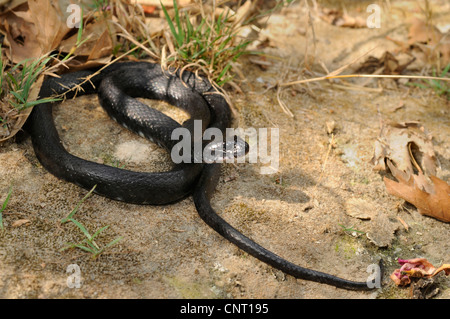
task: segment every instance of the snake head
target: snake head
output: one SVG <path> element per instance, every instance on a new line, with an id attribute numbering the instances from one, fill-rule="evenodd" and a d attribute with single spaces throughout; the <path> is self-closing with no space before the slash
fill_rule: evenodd
<path id="1" fill-rule="evenodd" d="M 230 161 L 236 158 L 240 158 L 245 157 L 249 150 L 249 144 L 235 134 L 232 139 L 228 138 L 224 143 L 223 141 L 217 142 L 211 142 L 204 148 L 203 153 L 203 163 L 220 163 L 224 161 Z"/>

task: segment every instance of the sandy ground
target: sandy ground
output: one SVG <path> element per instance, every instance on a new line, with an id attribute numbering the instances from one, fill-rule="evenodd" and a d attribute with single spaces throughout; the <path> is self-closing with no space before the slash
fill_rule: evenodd
<path id="1" fill-rule="evenodd" d="M 268 36 L 271 47 L 264 50 L 273 57 L 265 70 L 245 59 L 240 62 L 247 80 L 240 84 L 245 94 L 231 91 L 236 114 L 234 126 L 244 128 L 279 128 L 279 168 L 274 174 L 259 174 L 265 163 L 229 164 L 223 166 L 222 178 L 212 201 L 213 205 L 227 221 L 265 247 L 297 264 L 350 279 L 365 281 L 369 275 L 366 268 L 383 257 L 389 275 L 397 267 L 396 258 L 424 257 L 436 265 L 449 261 L 450 241 L 450 225 L 420 215 L 414 207 L 387 193 L 382 179 L 385 174 L 373 171 L 370 161 L 382 120 L 404 121 L 418 120 L 432 133 L 435 150 L 442 167 L 439 176 L 448 182 L 450 176 L 450 148 L 449 103 L 430 91 L 405 88 L 392 81 L 375 81 L 374 87 L 383 86 L 382 92 L 343 88 L 324 81 L 281 90 L 281 98 L 292 113 L 292 118 L 280 108 L 273 84 L 295 79 L 306 56 L 315 58 L 313 69 L 323 72 L 320 62 L 330 70 L 337 69 L 375 47 L 371 54 L 378 57 L 397 46 L 384 36 L 406 38 L 405 16 L 417 13 L 415 1 L 392 2 L 395 9 L 384 15 L 381 29 L 353 29 L 336 27 L 318 19 L 314 19 L 315 49 L 305 9 L 296 5 L 271 18 L 264 36 Z M 60 224 L 61 219 L 69 214 L 87 191 L 53 177 L 38 163 L 28 138 L 23 143 L 7 142 L 0 149 L 0 203 L 5 198 L 10 184 L 14 187 L 4 218 L 5 231 L 0 234 L 0 298 L 373 298 L 409 298 L 410 289 L 397 289 L 387 277 L 381 289 L 371 292 L 354 292 L 292 278 L 246 254 L 219 236 L 198 217 L 192 199 L 188 198 L 173 205 L 157 207 L 131 205 L 92 195 L 74 216 L 92 233 L 104 226 L 109 225 L 96 242 L 102 247 L 120 235 L 123 239 L 94 260 L 91 254 L 79 249 L 60 250 L 67 244 L 83 241 L 83 233 L 73 224 Z M 85 96 L 66 102 L 55 110 L 55 119 L 65 145 L 74 154 L 99 162 L 147 171 L 169 169 L 169 157 L 154 145 L 128 132 L 109 119 L 98 104 L 96 96 Z M 71 272 L 66 272 L 70 264 L 80 268 L 81 288 L 69 288 Z M 450 298 L 450 280 L 440 275 L 438 298 Z M 369 221 L 348 216 L 356 201 L 360 210 L 372 214 Z M 442 10 L 433 21 L 438 24 L 450 21 L 450 10 Z M 327 134 L 326 123 L 335 120 L 334 141 L 330 151 L 331 135 Z M 345 232 L 341 225 L 367 233 L 357 236 Z M 406 230 L 397 217 L 410 227 Z M 19 220 L 29 220 L 17 227 Z"/>

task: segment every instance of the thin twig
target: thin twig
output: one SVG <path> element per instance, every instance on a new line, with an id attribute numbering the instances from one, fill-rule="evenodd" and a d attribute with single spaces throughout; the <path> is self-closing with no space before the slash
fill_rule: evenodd
<path id="1" fill-rule="evenodd" d="M 331 79 L 350 78 L 396 78 L 419 79 L 426 79 L 437 80 L 450 81 L 450 78 L 446 78 L 426 76 L 403 75 L 385 75 L 363 74 L 350 74 L 348 75 L 336 75 L 328 76 L 330 75 L 314 78 L 301 80 L 283 83 L 279 84 L 280 87 L 290 86 L 303 83 L 314 82 Z"/>
<path id="2" fill-rule="evenodd" d="M 124 53 L 107 64 L 102 67 L 94 73 L 89 75 L 80 83 L 69 89 L 63 93 L 60 94 L 55 96 L 56 98 L 63 97 L 69 92 L 72 91 L 76 90 L 77 91 L 81 89 L 81 85 L 89 81 L 90 83 L 91 78 L 97 75 L 106 68 L 112 64 L 118 61 L 132 52 L 139 48 L 139 46 L 137 46 L 133 48 Z M 147 40 L 142 43 L 142 45 L 146 44 L 150 40 Z"/>

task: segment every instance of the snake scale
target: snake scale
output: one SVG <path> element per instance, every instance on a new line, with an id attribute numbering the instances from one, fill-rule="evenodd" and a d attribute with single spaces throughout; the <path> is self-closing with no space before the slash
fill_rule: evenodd
<path id="1" fill-rule="evenodd" d="M 211 205 L 210 200 L 218 182 L 221 171 L 220 163 L 183 163 L 175 165 L 173 170 L 166 172 L 149 173 L 135 172 L 88 161 L 72 155 L 64 148 L 54 124 L 52 113 L 55 102 L 39 104 L 35 106 L 25 126 L 31 137 L 36 156 L 43 166 L 56 177 L 76 184 L 86 189 L 90 189 L 96 185 L 95 192 L 109 198 L 135 204 L 163 205 L 178 201 L 192 193 L 197 211 L 202 220 L 227 240 L 256 258 L 296 278 L 307 280 L 352 290 L 365 290 L 374 289 L 366 283 L 348 280 L 293 264 L 256 243 L 233 227 L 217 214 Z M 114 120 L 136 133 L 153 141 L 168 151 L 175 145 L 170 135 L 175 128 L 182 127 L 192 130 L 194 120 L 202 120 L 203 128 L 210 127 L 217 128 L 224 132 L 231 124 L 231 114 L 229 106 L 223 96 L 214 93 L 215 89 L 208 80 L 188 71 L 168 72 L 159 65 L 145 62 L 122 62 L 111 65 L 95 75 L 95 70 L 86 70 L 63 74 L 60 78 L 46 77 L 38 97 L 43 98 L 65 93 L 66 98 L 84 94 L 97 94 L 101 105 Z M 180 125 L 169 117 L 138 101 L 136 97 L 165 101 L 186 111 L 190 115 L 190 119 Z M 72 89 L 78 85 L 82 89 L 76 93 Z M 93 76 L 89 81 L 82 81 L 88 76 Z"/>

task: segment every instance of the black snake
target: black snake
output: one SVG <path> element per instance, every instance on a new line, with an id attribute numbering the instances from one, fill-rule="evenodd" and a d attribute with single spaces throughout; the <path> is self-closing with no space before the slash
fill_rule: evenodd
<path id="1" fill-rule="evenodd" d="M 297 278 L 326 284 L 345 289 L 362 290 L 372 289 L 364 282 L 356 282 L 295 265 L 262 247 L 235 229 L 217 214 L 211 206 L 210 199 L 219 180 L 221 167 L 219 163 L 178 164 L 170 172 L 150 173 L 135 172 L 88 161 L 72 155 L 63 147 L 53 121 L 52 110 L 54 103 L 44 103 L 34 107 L 25 128 L 30 133 L 37 158 L 48 171 L 60 178 L 78 185 L 86 189 L 91 189 L 96 185 L 95 192 L 105 197 L 136 204 L 166 204 L 180 200 L 192 193 L 196 208 L 201 218 L 211 227 L 225 238 L 256 258 Z M 101 104 L 108 114 L 120 124 L 170 150 L 176 141 L 171 140 L 171 132 L 180 125 L 172 119 L 140 102 L 134 97 L 140 97 L 165 101 L 187 111 L 191 118 L 182 124 L 185 128 L 192 129 L 192 120 L 201 119 L 206 126 L 217 128 L 224 132 L 231 123 L 231 115 L 229 107 L 222 95 L 214 94 L 215 90 L 209 81 L 188 71 L 171 73 L 163 70 L 160 65 L 143 62 L 125 62 L 113 64 L 92 77 L 89 81 L 83 81 L 87 76 L 95 74 L 93 70 L 81 71 L 64 74 L 59 78 L 47 77 L 41 88 L 39 97 L 44 98 L 56 94 L 66 93 L 66 99 L 77 95 L 97 93 Z M 73 89 L 77 84 L 83 89 L 76 93 Z"/>

